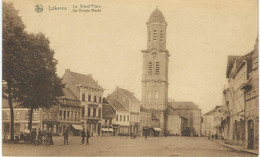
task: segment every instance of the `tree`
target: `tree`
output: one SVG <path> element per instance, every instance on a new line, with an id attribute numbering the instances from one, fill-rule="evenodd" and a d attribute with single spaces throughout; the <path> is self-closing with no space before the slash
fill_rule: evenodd
<path id="1" fill-rule="evenodd" d="M 18 15 L 18 11 L 14 9 L 13 4 L 4 2 L 3 5 L 3 83 L 3 97 L 8 99 L 11 115 L 11 140 L 14 140 L 14 123 L 13 102 L 18 102 L 22 106 L 30 109 L 28 126 L 31 131 L 32 125 L 33 109 L 47 108 L 58 103 L 59 97 L 63 95 L 62 89 L 63 85 L 60 78 L 57 76 L 56 71 L 57 60 L 54 59 L 54 51 L 49 47 L 50 42 L 42 33 L 34 34 L 29 34 L 23 30 L 26 28 L 21 19 Z"/>
<path id="2" fill-rule="evenodd" d="M 54 52 L 49 45 L 49 41 L 43 34 L 40 33 L 36 34 L 29 34 L 28 33 L 26 43 L 23 44 L 28 48 L 27 53 L 24 57 L 25 63 L 23 67 L 28 71 L 20 81 L 19 87 L 24 93 L 23 95 L 19 95 L 18 100 L 22 104 L 20 105 L 29 109 L 30 109 L 28 127 L 31 131 L 32 126 L 33 112 L 34 109 L 44 108 L 48 108 L 53 105 L 57 104 L 59 101 L 59 97 L 63 95 L 62 89 L 64 86 L 61 80 L 57 75 L 56 70 L 57 61 L 54 57 Z"/>
<path id="3" fill-rule="evenodd" d="M 14 141 L 14 119 L 13 102 L 16 101 L 18 95 L 24 93 L 20 93 L 17 85 L 24 72 L 23 72 L 21 66 L 22 68 L 21 60 L 23 56 L 24 51 L 22 43 L 24 35 L 24 31 L 25 27 L 21 19 L 18 15 L 18 11 L 13 7 L 12 3 L 7 3 L 3 2 L 3 14 L 2 18 L 3 18 L 2 40 L 3 48 L 2 46 L 3 68 L 3 75 L 2 79 L 3 79 L 2 83 L 3 87 L 3 97 L 8 99 L 8 102 L 10 110 L 11 126 L 10 139 Z"/>

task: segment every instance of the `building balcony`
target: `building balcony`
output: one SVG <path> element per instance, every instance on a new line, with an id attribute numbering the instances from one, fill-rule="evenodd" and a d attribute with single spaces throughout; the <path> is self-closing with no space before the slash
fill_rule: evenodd
<path id="1" fill-rule="evenodd" d="M 82 116 L 81 119 L 86 120 L 90 119 L 95 120 L 102 120 L 102 117 L 100 116 Z"/>
<path id="2" fill-rule="evenodd" d="M 80 118 L 77 119 L 73 118 L 65 118 L 61 117 L 60 116 L 59 121 L 66 122 L 79 122 L 80 120 Z"/>

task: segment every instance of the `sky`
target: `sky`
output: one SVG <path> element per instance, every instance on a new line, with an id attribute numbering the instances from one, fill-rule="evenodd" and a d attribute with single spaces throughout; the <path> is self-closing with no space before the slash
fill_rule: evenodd
<path id="1" fill-rule="evenodd" d="M 137 98 L 141 99 L 142 59 L 142 55 L 141 50 L 146 50 L 147 32 L 146 23 L 157 5 L 162 12 L 168 24 L 166 39 L 166 47 L 171 55 L 169 59 L 169 98 L 178 101 L 193 101 L 204 113 L 212 109 L 217 105 L 222 105 L 222 92 L 227 83 L 225 76 L 228 55 L 245 55 L 253 50 L 256 38 L 258 34 L 258 0 L 252 0 L 154 0 L 87 0 L 89 1 L 49 0 L 45 1 L 41 0 L 5 0 L 13 3 L 15 8 L 19 10 L 19 14 L 26 26 L 26 30 L 31 33 L 36 33 L 40 32 L 44 34 L 49 38 L 51 48 L 55 50 L 55 57 L 58 61 L 57 72 L 61 78 L 66 69 L 83 74 L 92 74 L 92 77 L 105 89 L 104 96 L 110 93 L 118 86 L 134 92 Z M 79 8 L 81 4 L 84 5 L 95 5 L 101 7 L 101 12 L 73 12 L 73 5 Z M 43 12 L 39 13 L 34 11 L 36 3 L 43 5 Z M 67 7 L 65 11 L 58 10 L 54 11 L 48 9 L 54 7 Z"/>

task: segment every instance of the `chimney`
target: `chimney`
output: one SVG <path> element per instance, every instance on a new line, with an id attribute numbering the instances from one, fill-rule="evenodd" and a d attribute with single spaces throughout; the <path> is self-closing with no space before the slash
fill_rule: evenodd
<path id="1" fill-rule="evenodd" d="M 70 73 L 70 69 L 65 69 L 65 73 Z"/>
<path id="2" fill-rule="evenodd" d="M 120 88 L 118 87 L 120 86 L 116 86 L 116 89 Z"/>
<path id="3" fill-rule="evenodd" d="M 130 93 L 134 96 L 134 92 Z"/>
<path id="4" fill-rule="evenodd" d="M 92 74 L 91 73 L 87 74 L 91 77 L 92 77 Z"/>

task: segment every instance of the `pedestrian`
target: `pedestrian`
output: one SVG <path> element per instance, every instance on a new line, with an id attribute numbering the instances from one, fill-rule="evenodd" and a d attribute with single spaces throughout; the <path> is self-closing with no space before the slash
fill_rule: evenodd
<path id="1" fill-rule="evenodd" d="M 145 134 L 146 140 L 148 135 L 147 131 L 146 130 Z"/>
<path id="2" fill-rule="evenodd" d="M 41 130 L 39 128 L 38 135 L 38 145 L 41 144 L 42 144 L 42 137 L 43 135 Z"/>
<path id="3" fill-rule="evenodd" d="M 54 145 L 52 131 L 52 129 L 50 128 L 48 133 L 48 137 L 50 141 L 49 140 L 50 144 L 49 142 L 50 145 Z"/>
<path id="4" fill-rule="evenodd" d="M 91 137 L 90 134 L 89 130 L 87 130 L 87 144 L 89 144 L 89 138 Z"/>
<path id="5" fill-rule="evenodd" d="M 36 139 L 36 129 L 34 128 L 31 133 L 32 144 L 34 144 Z"/>
<path id="6" fill-rule="evenodd" d="M 64 140 L 64 146 L 67 142 L 67 145 L 69 145 L 68 140 L 68 135 L 69 137 L 68 130 L 69 129 L 65 129 L 64 134 L 63 132 Z"/>
<path id="7" fill-rule="evenodd" d="M 86 135 L 85 129 L 83 129 L 83 131 L 81 133 L 82 140 L 82 144 L 84 144 Z"/>

